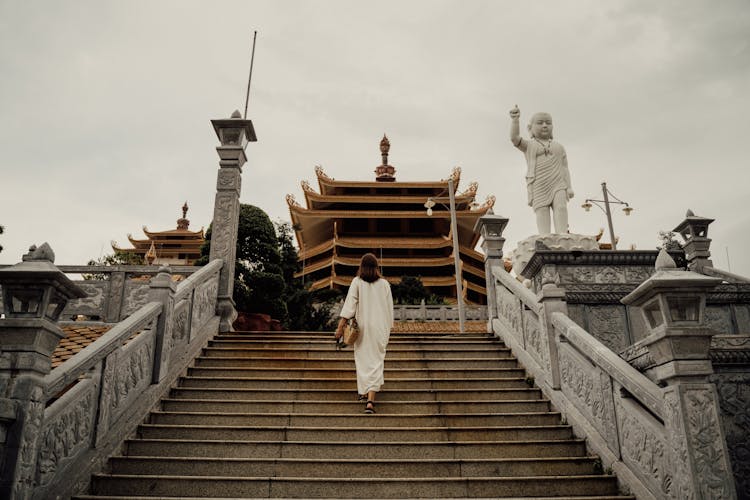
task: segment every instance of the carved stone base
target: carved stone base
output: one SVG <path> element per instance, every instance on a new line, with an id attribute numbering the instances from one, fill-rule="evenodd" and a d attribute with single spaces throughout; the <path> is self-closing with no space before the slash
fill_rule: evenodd
<path id="1" fill-rule="evenodd" d="M 517 247 L 512 253 L 513 270 L 517 275 L 522 276 L 524 268 L 526 267 L 534 253 L 538 250 L 560 250 L 564 251 L 585 250 L 600 250 L 595 237 L 584 235 L 566 233 L 567 234 L 533 235 L 519 242 Z"/>

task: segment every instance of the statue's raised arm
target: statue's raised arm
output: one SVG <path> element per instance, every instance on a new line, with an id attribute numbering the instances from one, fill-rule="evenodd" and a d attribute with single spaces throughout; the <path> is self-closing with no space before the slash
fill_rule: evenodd
<path id="1" fill-rule="evenodd" d="M 541 112 L 533 115 L 528 126 L 529 140 L 522 138 L 520 134 L 520 111 L 516 105 L 510 112 L 511 121 L 510 139 L 514 146 L 524 153 L 527 165 L 526 181 L 529 205 L 534 208 L 539 235 L 550 234 L 552 218 L 556 234 L 568 233 L 568 223 L 567 202 L 573 195 L 568 168 L 567 157 L 564 147 L 553 140 L 552 130 L 553 126 L 550 114 Z"/>

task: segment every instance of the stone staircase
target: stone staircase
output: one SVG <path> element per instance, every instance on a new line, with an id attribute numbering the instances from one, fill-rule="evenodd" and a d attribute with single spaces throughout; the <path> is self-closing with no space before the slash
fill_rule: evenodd
<path id="1" fill-rule="evenodd" d="M 122 455 L 110 458 L 107 472 L 92 477 L 91 493 L 77 499 L 198 498 L 543 498 L 634 499 L 619 495 L 615 476 L 603 474 L 598 459 L 587 456 L 584 440 L 576 438 L 538 389 L 529 386 L 523 369 L 502 342 L 483 334 L 392 334 L 388 348 L 384 389 L 378 396 L 376 415 L 364 415 L 364 404 L 357 401 L 352 349 L 335 351 L 331 333 L 235 333 L 217 335 L 178 384 L 123 446 Z"/>

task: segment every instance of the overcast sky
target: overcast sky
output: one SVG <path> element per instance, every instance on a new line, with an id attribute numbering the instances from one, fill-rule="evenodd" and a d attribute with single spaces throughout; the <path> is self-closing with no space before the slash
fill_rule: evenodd
<path id="1" fill-rule="evenodd" d="M 248 146 L 241 201 L 262 207 L 275 220 L 289 220 L 285 194 L 302 199 L 301 180 L 315 181 L 314 166 L 319 163 L 335 179 L 372 180 L 374 167 L 380 164 L 379 141 L 385 132 L 392 142 L 390 161 L 402 182 L 447 178 L 455 165 L 463 167 L 461 189 L 478 180 L 480 201 L 492 193 L 497 199 L 494 212 L 508 217 L 506 252 L 536 231 L 533 212 L 526 204 L 524 157 L 508 141 L 509 109 L 518 104 L 524 125 L 534 111 L 549 111 L 554 119 L 555 137 L 567 150 L 575 197 L 569 205 L 571 232 L 593 235 L 607 223 L 603 212 L 579 208 L 585 198 L 601 198 L 601 182 L 636 209 L 629 218 L 616 209 L 614 224 L 622 248 L 655 249 L 658 231 L 674 229 L 689 208 L 699 215 L 716 219 L 709 232 L 715 266 L 750 276 L 750 138 L 750 9 L 746 0 L 513 2 L 505 1 L 418 1 L 338 2 L 38 1 L 0 0 L 0 225 L 5 225 L 0 263 L 16 263 L 31 243 L 50 242 L 60 264 L 78 264 L 111 252 L 110 240 L 126 245 L 128 232 L 141 239 L 143 224 L 151 230 L 173 229 L 187 199 L 192 230 L 207 227 L 212 217 L 218 159 L 210 120 L 243 108 L 253 29 L 258 37 L 249 112 L 259 139 Z"/>

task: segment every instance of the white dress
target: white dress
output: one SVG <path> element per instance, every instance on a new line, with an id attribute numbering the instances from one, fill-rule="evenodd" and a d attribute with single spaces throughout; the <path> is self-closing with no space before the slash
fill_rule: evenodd
<path id="1" fill-rule="evenodd" d="M 361 332 L 359 340 L 354 344 L 354 351 L 358 390 L 358 394 L 366 394 L 370 391 L 379 391 L 384 381 L 383 377 L 386 348 L 393 323 L 393 301 L 389 283 L 382 278 L 370 284 L 356 276 L 352 282 L 340 314 L 344 318 L 356 317 Z"/>

